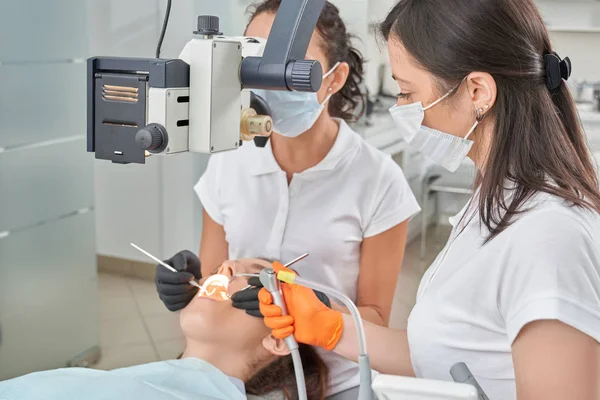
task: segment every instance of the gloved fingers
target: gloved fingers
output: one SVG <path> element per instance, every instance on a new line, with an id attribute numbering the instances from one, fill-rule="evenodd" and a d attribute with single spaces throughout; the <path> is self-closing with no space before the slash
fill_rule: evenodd
<path id="1" fill-rule="evenodd" d="M 197 255 L 192 252 L 188 250 L 184 250 L 180 252 L 183 256 L 185 263 L 184 269 L 188 272 L 192 274 L 197 279 L 201 279 L 202 275 L 201 274 L 201 264 L 199 259 Z"/>
<path id="2" fill-rule="evenodd" d="M 271 329 L 283 329 L 287 327 L 293 326 L 294 322 L 294 318 L 289 315 L 282 315 L 278 316 L 272 317 L 265 316 L 264 321 L 266 326 Z"/>
<path id="3" fill-rule="evenodd" d="M 166 269 L 162 266 L 157 266 L 156 277 L 156 281 L 160 283 L 175 284 L 180 284 L 189 283 L 190 281 L 195 279 L 194 275 L 190 273 L 184 271 L 180 271 L 175 273 Z"/>
<path id="4" fill-rule="evenodd" d="M 256 309 L 252 309 L 246 310 L 246 314 L 247 314 L 254 317 L 260 318 L 264 318 L 263 314 L 262 314 L 258 308 Z"/>
<path id="5" fill-rule="evenodd" d="M 185 303 L 185 305 L 189 304 L 194 297 L 197 292 L 197 288 L 195 292 L 189 292 L 184 294 L 174 295 L 168 295 L 160 294 L 159 296 L 165 305 L 172 304 Z"/>
<path id="6" fill-rule="evenodd" d="M 262 282 L 261 282 L 259 277 L 250 277 L 247 282 L 249 283 L 247 284 L 255 287 L 263 287 Z"/>
<path id="7" fill-rule="evenodd" d="M 280 329 L 276 329 L 272 330 L 272 335 L 277 338 L 283 340 L 285 339 L 294 333 L 294 329 L 293 326 L 288 326 L 288 327 Z"/>
<path id="8" fill-rule="evenodd" d="M 240 303 L 252 301 L 258 301 L 258 294 L 261 288 L 255 287 L 253 287 L 248 289 L 239 291 L 233 294 L 232 299 L 233 303 Z"/>
<path id="9" fill-rule="evenodd" d="M 327 295 L 319 291 L 315 290 L 313 290 L 317 298 L 324 304 L 329 308 L 331 308 L 331 302 Z"/>
<path id="10" fill-rule="evenodd" d="M 169 259 L 164 261 L 164 262 L 172 267 L 178 271 L 186 271 L 190 273 L 197 279 L 201 279 L 201 264 L 199 258 L 195 254 L 188 250 L 184 250 L 179 252 Z"/>
<path id="11" fill-rule="evenodd" d="M 269 305 L 273 303 L 273 297 L 266 289 L 262 288 L 259 291 L 258 296 L 259 302 L 263 305 Z"/>
<path id="12" fill-rule="evenodd" d="M 242 302 L 232 301 L 234 302 L 232 304 L 234 308 L 245 310 L 259 310 L 259 308 L 260 304 L 258 300 L 253 300 L 255 301 L 248 301 Z"/>
<path id="13" fill-rule="evenodd" d="M 172 267 L 179 272 L 180 271 L 185 271 L 186 267 L 186 259 L 182 251 L 178 252 L 174 256 L 167 260 L 164 260 L 164 262 Z"/>
<path id="14" fill-rule="evenodd" d="M 260 303 L 259 309 L 263 316 L 268 317 L 275 317 L 282 316 L 282 309 L 278 306 L 274 304 L 271 304 L 267 305 L 263 303 Z"/>
<path id="15" fill-rule="evenodd" d="M 157 284 L 157 289 L 160 295 L 165 296 L 169 296 L 182 295 L 187 294 L 191 292 L 195 294 L 199 289 L 191 284 L 172 284 L 164 283 L 159 281 Z"/>

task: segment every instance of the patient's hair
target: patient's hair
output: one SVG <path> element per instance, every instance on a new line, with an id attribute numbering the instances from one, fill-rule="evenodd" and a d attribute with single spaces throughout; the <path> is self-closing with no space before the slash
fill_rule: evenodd
<path id="1" fill-rule="evenodd" d="M 323 66 L 324 73 L 338 62 L 346 62 L 349 66 L 349 73 L 346 83 L 338 92 L 333 95 L 327 105 L 329 113 L 333 117 L 342 119 L 349 123 L 361 117 L 365 110 L 365 98 L 361 90 L 361 85 L 363 81 L 363 58 L 361 54 L 352 44 L 353 35 L 348 32 L 337 7 L 327 0 L 316 25 L 316 29 L 321 38 L 321 46 L 328 59 L 328 67 Z M 264 0 L 250 8 L 250 22 L 258 15 L 264 13 L 276 14 L 282 0 Z"/>
<path id="2" fill-rule="evenodd" d="M 288 400 L 297 399 L 297 388 L 292 357 L 290 355 L 283 357 L 278 357 L 274 362 L 258 371 L 245 385 L 247 394 L 258 396 L 263 396 L 276 391 L 282 391 Z M 299 349 L 304 371 L 308 399 L 315 400 L 323 400 L 326 394 L 328 378 L 328 368 L 324 362 L 313 347 L 303 344 L 299 344 Z"/>

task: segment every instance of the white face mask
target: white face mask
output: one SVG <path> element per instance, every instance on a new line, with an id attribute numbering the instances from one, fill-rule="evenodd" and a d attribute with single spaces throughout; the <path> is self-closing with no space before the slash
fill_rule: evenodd
<path id="1" fill-rule="evenodd" d="M 252 92 L 261 97 L 266 101 L 270 108 L 274 126 L 273 131 L 287 137 L 296 137 L 310 129 L 319 117 L 330 98 L 331 94 L 326 97 L 322 103 L 318 103 L 317 94 L 313 92 L 285 91 L 278 91 L 257 89 L 253 89 Z M 323 77 L 323 80 L 329 76 L 337 67 L 341 63 L 337 62 Z"/>
<path id="2" fill-rule="evenodd" d="M 452 90 L 428 106 L 424 108 L 421 102 L 414 103 L 406 105 L 396 105 L 390 108 L 389 111 L 397 126 L 403 138 L 415 148 L 438 164 L 442 166 L 451 172 L 455 172 L 461 163 L 466 157 L 474 142 L 468 139 L 479 123 L 477 120 L 464 138 L 459 137 L 437 130 L 422 125 L 424 117 L 424 112 L 436 105 L 449 96 L 455 89 Z"/>

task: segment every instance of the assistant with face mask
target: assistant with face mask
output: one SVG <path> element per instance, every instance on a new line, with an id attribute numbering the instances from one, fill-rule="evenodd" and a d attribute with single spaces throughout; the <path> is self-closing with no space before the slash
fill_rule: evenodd
<path id="1" fill-rule="evenodd" d="M 387 42 L 393 75 L 400 87 L 397 105 L 390 109 L 400 135 L 433 160 L 453 172 L 467 156 L 473 161 L 479 172 L 474 184 L 475 194 L 461 212 L 449 220 L 453 227 L 447 244 L 423 276 L 405 331 L 364 323 L 372 367 L 382 373 L 451 381 L 450 367 L 464 361 L 490 400 L 595 400 L 600 399 L 600 192 L 598 178 L 566 79 L 570 78 L 571 62 L 553 51 L 546 28 L 533 0 L 402 0 L 392 9 L 380 29 Z M 324 347 L 355 361 L 358 349 L 354 322 L 346 315 L 322 306 L 311 291 L 297 285 L 283 284 L 282 288 L 289 315 L 283 316 L 267 291 L 260 291 L 261 310 L 275 337 L 284 338 L 292 332 L 298 342 Z"/>
<path id="2" fill-rule="evenodd" d="M 349 296 L 359 307 L 362 317 L 378 325 L 387 326 L 397 280 L 404 254 L 408 219 L 421 210 L 400 168 L 390 157 L 369 145 L 349 126 L 364 110 L 364 96 L 360 90 L 363 68 L 363 58 L 352 46 L 350 37 L 336 7 L 326 2 L 309 45 L 306 58 L 320 61 L 324 72 L 321 89 L 315 93 L 255 90 L 269 105 L 274 123 L 274 132 L 265 148 L 255 147 L 253 143 L 246 143 L 237 151 L 211 155 L 207 168 L 195 188 L 204 210 L 200 253 L 201 269 L 186 252 L 176 256 L 172 264 L 181 272 L 175 276 L 169 271 L 157 271 L 158 290 L 165 304 L 173 311 L 185 306 L 197 289 L 186 283 L 195 276 L 207 275 L 225 260 L 250 256 L 273 260 L 290 260 L 307 251 L 311 255 L 293 266 L 306 279 L 325 282 Z M 359 382 L 357 365 L 332 352 L 320 351 L 330 369 L 328 394 L 356 400 L 355 388 Z M 245 36 L 267 38 L 281 1 L 267 0 L 253 8 Z M 233 306 L 247 310 L 249 314 L 262 318 L 258 305 L 258 286 L 232 296 Z M 342 306 L 333 305 L 341 312 L 348 312 Z"/>
<path id="3" fill-rule="evenodd" d="M 282 91 L 275 91 L 254 89 L 253 92 L 263 98 L 270 105 L 274 126 L 273 130 L 280 135 L 290 138 L 296 137 L 311 129 L 322 113 L 333 94 L 330 90 L 324 100 L 320 102 L 316 93 L 312 92 Z M 330 70 L 323 75 L 324 82 L 335 70 L 340 64 L 339 60 Z"/>

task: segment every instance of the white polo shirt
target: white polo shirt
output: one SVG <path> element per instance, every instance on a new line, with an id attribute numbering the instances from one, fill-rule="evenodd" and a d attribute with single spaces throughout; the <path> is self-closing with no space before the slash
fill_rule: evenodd
<path id="1" fill-rule="evenodd" d="M 279 166 L 273 155 L 270 143 L 264 148 L 258 148 L 247 142 L 237 151 L 216 154 L 211 157 L 206 171 L 194 188 L 204 208 L 213 220 L 224 227 L 231 259 L 251 257 L 289 261 L 308 251 L 311 255 L 293 266 L 304 278 L 326 283 L 343 292 L 356 302 L 361 244 L 364 238 L 374 236 L 396 226 L 421 210 L 399 166 L 388 156 L 368 144 L 343 121 L 338 121 L 340 125 L 339 133 L 331 150 L 319 164 L 294 176 L 288 186 L 286 174 Z M 329 366 L 331 378 L 330 393 L 335 393 L 359 385 L 357 365 L 328 351 L 321 354 Z"/>
<path id="2" fill-rule="evenodd" d="M 448 370 L 457 362 L 465 362 L 490 399 L 516 400 L 516 389 L 511 346 L 521 329 L 529 322 L 546 319 L 559 320 L 600 341 L 600 216 L 596 213 L 569 206 L 561 199 L 544 193 L 536 194 L 523 208 L 530 208 L 505 230 L 487 244 L 483 244 L 488 231 L 476 218 L 463 220 L 468 223 L 463 231 L 457 225 L 466 209 L 450 220 L 454 228 L 447 245 L 425 274 L 418 289 L 417 302 L 408 320 L 408 337 L 413 367 L 418 377 L 442 380 L 452 380 Z"/>

